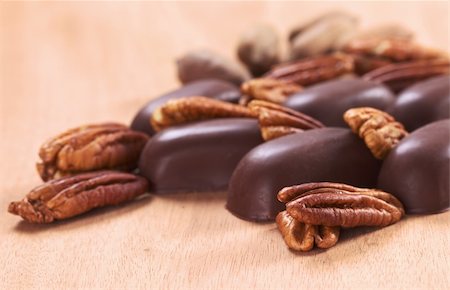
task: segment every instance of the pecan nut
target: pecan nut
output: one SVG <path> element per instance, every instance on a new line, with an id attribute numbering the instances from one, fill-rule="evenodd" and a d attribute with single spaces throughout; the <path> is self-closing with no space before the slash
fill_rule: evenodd
<path id="1" fill-rule="evenodd" d="M 376 189 L 367 189 L 359 188 L 343 184 L 326 182 L 321 182 L 317 183 L 307 183 L 282 189 L 278 195 L 279 200 L 290 200 L 286 205 L 287 212 L 295 219 L 303 223 L 315 225 L 350 227 L 363 226 L 386 226 L 394 223 L 400 220 L 405 213 L 403 206 L 393 195 Z"/>
<path id="2" fill-rule="evenodd" d="M 396 62 L 415 61 L 420 60 L 440 58 L 443 57 L 443 53 L 437 50 L 421 46 L 407 39 L 391 38 L 380 38 L 375 37 L 371 38 L 361 38 L 352 40 L 348 42 L 343 50 L 347 53 L 386 58 Z"/>
<path id="3" fill-rule="evenodd" d="M 294 62 L 276 66 L 264 76 L 265 77 L 296 83 L 302 86 L 308 86 L 319 82 L 333 79 L 345 74 L 353 72 L 354 68 L 354 59 L 349 55 L 339 53 L 335 53 L 337 54 L 313 57 Z"/>
<path id="4" fill-rule="evenodd" d="M 140 154 L 149 137 L 145 134 L 131 130 L 127 126 L 114 123 L 102 123 L 82 126 L 68 130 L 49 140 L 42 145 L 39 152 L 41 162 L 37 163 L 37 169 L 42 179 L 46 181 L 57 177 L 89 171 L 107 169 L 132 170 L 136 168 Z"/>
<path id="5" fill-rule="evenodd" d="M 237 118 L 241 117 L 248 118 L 255 118 L 256 114 L 247 107 L 230 103 L 201 96 L 192 96 L 194 97 L 189 97 L 172 100 L 170 100 L 155 110 L 151 119 L 151 123 L 155 131 L 160 131 L 168 127 L 187 123 L 197 121 L 218 118 Z"/>
<path id="6" fill-rule="evenodd" d="M 340 229 L 339 227 L 332 227 L 312 225 L 303 223 L 296 220 L 285 211 L 278 213 L 276 220 L 276 224 L 286 244 L 290 249 L 298 251 L 309 251 L 314 247 L 314 243 L 317 247 L 325 249 L 335 245 L 339 239 Z"/>
<path id="7" fill-rule="evenodd" d="M 315 129 L 324 127 L 324 125 L 319 121 L 307 115 L 273 103 L 259 100 L 254 100 L 249 103 L 248 107 L 257 114 L 263 139 L 267 141 L 273 139 L 286 135 L 304 131 L 305 130 Z"/>
<path id="8" fill-rule="evenodd" d="M 23 200 L 15 202 L 11 202 L 8 209 L 10 213 L 21 216 L 25 220 L 31 223 L 50 223 L 56 220 L 66 219 L 83 213 L 95 208 L 103 207 L 109 205 L 117 205 L 134 198 L 146 192 L 148 188 L 148 183 L 146 179 L 132 174 L 113 171 L 96 171 L 49 181 L 31 191 Z"/>
<path id="9" fill-rule="evenodd" d="M 250 101 L 254 99 L 266 101 L 280 104 L 287 100 L 288 97 L 302 90 L 302 87 L 294 83 L 286 82 L 285 81 L 267 78 L 259 78 L 257 79 L 253 79 L 246 82 L 241 85 L 241 91 L 243 95 L 240 100 L 240 104 L 245 105 Z"/>
<path id="10" fill-rule="evenodd" d="M 359 135 L 365 142 L 367 146 L 375 157 L 379 159 L 384 159 L 388 154 L 398 143 L 401 140 L 408 135 L 408 133 L 402 124 L 396 121 L 392 116 L 385 112 L 369 107 L 363 107 L 359 108 L 354 108 L 347 110 L 344 114 L 344 119 L 354 133 Z"/>
<path id="11" fill-rule="evenodd" d="M 371 71 L 363 76 L 363 79 L 380 83 L 383 83 L 389 87 L 395 92 L 398 92 L 414 83 L 434 76 L 448 74 L 450 73 L 450 60 L 443 58 L 439 59 L 423 60 L 410 62 L 390 64 Z"/>

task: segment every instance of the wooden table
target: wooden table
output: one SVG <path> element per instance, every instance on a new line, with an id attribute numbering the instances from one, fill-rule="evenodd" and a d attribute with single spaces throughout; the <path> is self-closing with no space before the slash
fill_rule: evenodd
<path id="1" fill-rule="evenodd" d="M 284 34 L 291 25 L 330 9 L 331 3 L 112 3 L 1 3 L 0 8 L 0 78 L 1 140 L 0 227 L 0 289 L 35 288 L 63 288 L 226 289 L 268 288 L 277 289 L 358 288 L 449 289 L 449 253 L 450 213 L 426 216 L 408 217 L 397 224 L 380 230 L 358 229 L 345 232 L 337 246 L 327 251 L 316 250 L 304 255 L 288 251 L 274 224 L 254 224 L 237 219 L 225 210 L 225 193 L 199 193 L 171 195 L 162 197 L 150 195 L 122 207 L 101 209 L 77 218 L 49 225 L 31 225 L 6 212 L 8 202 L 22 198 L 31 188 L 41 184 L 35 169 L 38 148 L 45 139 L 68 128 L 87 123 L 112 120 L 128 123 L 140 106 L 150 98 L 178 86 L 174 74 L 174 57 L 191 48 L 207 46 L 232 57 L 237 33 L 252 23 L 264 21 L 274 24 Z M 346 8 L 361 15 L 364 26 L 385 22 L 399 21 L 417 31 L 419 41 L 448 50 L 449 36 L 449 7 L 447 3 L 397 3 L 337 3 L 337 7 Z"/>

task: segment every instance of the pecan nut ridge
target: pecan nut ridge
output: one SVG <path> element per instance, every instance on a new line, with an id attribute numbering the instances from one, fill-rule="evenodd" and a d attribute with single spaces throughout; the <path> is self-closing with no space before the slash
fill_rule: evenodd
<path id="1" fill-rule="evenodd" d="M 361 138 L 363 139 L 369 149 L 376 158 L 380 159 L 384 159 L 389 153 L 402 139 L 408 135 L 408 133 L 402 124 L 396 121 L 392 116 L 385 112 L 369 107 L 362 107 L 358 108 L 354 108 L 347 110 L 344 114 L 344 120 L 349 126 L 351 130 Z"/>
<path id="2" fill-rule="evenodd" d="M 259 100 L 254 100 L 249 103 L 248 107 L 257 114 L 263 139 L 267 141 L 273 139 L 286 135 L 304 131 L 305 130 L 320 128 L 325 126 L 319 121 L 309 116 L 277 104 Z"/>
<path id="3" fill-rule="evenodd" d="M 148 183 L 146 179 L 132 174 L 115 171 L 96 171 L 49 181 L 31 191 L 25 198 L 20 201 L 10 203 L 8 210 L 9 212 L 20 216 L 25 220 L 31 223 L 50 223 L 56 220 L 66 219 L 83 213 L 95 208 L 102 207 L 109 205 L 117 205 L 132 199 L 146 192 L 148 188 Z"/>
<path id="4" fill-rule="evenodd" d="M 241 117 L 248 118 L 255 118 L 256 116 L 251 110 L 246 107 L 202 96 L 193 96 L 172 100 L 170 100 L 155 110 L 150 121 L 153 127 L 157 132 L 169 127 L 196 121 L 219 118 L 237 118 Z"/>
<path id="5" fill-rule="evenodd" d="M 290 96 L 302 90 L 302 87 L 294 83 L 290 82 L 286 82 L 282 80 L 273 79 L 269 78 L 256 78 L 258 79 L 253 79 L 246 82 L 241 85 L 241 91 L 243 95 L 240 100 L 240 105 L 247 105 L 252 99 L 258 100 L 262 100 L 279 104 L 283 103 Z"/>
<path id="6" fill-rule="evenodd" d="M 37 168 L 41 178 L 45 181 L 61 176 L 96 170 L 110 169 L 123 170 L 132 170 L 136 168 L 139 156 L 148 139 L 147 135 L 143 133 L 130 130 L 127 126 L 114 123 L 103 123 L 82 126 L 68 130 L 52 138 L 43 144 L 39 151 L 39 155 L 42 161 L 37 163 Z"/>

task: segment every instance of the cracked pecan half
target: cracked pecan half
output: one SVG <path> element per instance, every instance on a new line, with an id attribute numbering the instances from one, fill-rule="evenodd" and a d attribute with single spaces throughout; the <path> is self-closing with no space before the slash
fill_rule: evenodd
<path id="1" fill-rule="evenodd" d="M 380 83 L 383 83 L 389 87 L 395 92 L 398 92 L 407 87 L 417 82 L 431 77 L 450 73 L 450 63 L 449 59 L 442 58 L 442 59 L 423 60 L 410 62 L 390 64 L 374 70 L 368 73 L 363 75 L 363 79 Z"/>
<path id="2" fill-rule="evenodd" d="M 49 181 L 31 191 L 23 200 L 15 202 L 11 202 L 8 209 L 10 213 L 21 216 L 25 220 L 31 223 L 50 223 L 56 220 L 66 219 L 83 213 L 95 208 L 102 207 L 109 205 L 117 205 L 134 198 L 146 192 L 148 188 L 148 183 L 146 179 L 132 174 L 114 171 L 96 171 Z"/>
<path id="3" fill-rule="evenodd" d="M 41 147 L 39 151 L 41 162 L 37 163 L 37 169 L 42 179 L 46 181 L 57 177 L 95 170 L 113 169 L 122 170 L 132 170 L 136 168 L 140 154 L 148 139 L 147 135 L 143 133 L 130 130 L 127 126 L 114 123 L 103 123 L 82 126 L 68 130 L 45 142 Z"/>
<path id="4" fill-rule="evenodd" d="M 340 53 L 335 54 L 308 58 L 298 61 L 276 66 L 263 77 L 296 83 L 302 86 L 308 86 L 319 82 L 333 79 L 345 74 L 354 72 L 354 60 L 352 56 Z"/>
<path id="5" fill-rule="evenodd" d="M 256 114 L 254 113 L 247 107 L 230 103 L 201 96 L 192 96 L 169 101 L 155 110 L 151 119 L 151 123 L 155 131 L 160 131 L 168 127 L 187 123 L 197 121 L 218 118 L 237 118 L 242 117 L 251 118 L 255 118 Z"/>
<path id="6" fill-rule="evenodd" d="M 385 112 L 369 107 L 362 107 L 360 108 L 354 108 L 347 110 L 344 114 L 344 119 L 354 133 L 364 140 L 367 146 L 375 157 L 378 159 L 384 159 L 388 154 L 398 143 L 401 140 L 408 135 L 408 133 L 402 124 L 396 121 L 392 116 Z"/>
<path id="7" fill-rule="evenodd" d="M 276 223 L 288 248 L 298 251 L 309 251 L 314 247 L 314 243 L 317 247 L 325 249 L 335 245 L 339 239 L 340 229 L 339 227 L 334 227 L 320 226 L 302 223 L 296 220 L 285 211 L 278 213 L 276 219 Z"/>
<path id="8" fill-rule="evenodd" d="M 248 105 L 249 108 L 258 115 L 259 123 L 263 139 L 267 141 L 273 139 L 286 135 L 304 131 L 305 130 L 320 128 L 325 127 L 321 122 L 309 116 L 304 114 L 274 103 L 258 100 L 253 100 Z"/>
<path id="9" fill-rule="evenodd" d="M 279 104 L 283 103 L 290 96 L 302 90 L 302 87 L 294 83 L 285 81 L 267 78 L 256 78 L 258 79 L 253 79 L 246 82 L 241 85 L 241 91 L 243 95 L 240 100 L 240 105 L 246 105 L 253 99 L 266 101 Z"/>
<path id="10" fill-rule="evenodd" d="M 379 57 L 391 60 L 395 62 L 415 61 L 417 60 L 432 59 L 444 57 L 444 54 L 440 51 L 419 45 L 407 39 L 389 38 L 379 38 L 376 37 L 372 38 L 362 38 L 349 41 L 344 48 L 343 51 L 349 53 L 375 57 Z"/>
<path id="11" fill-rule="evenodd" d="M 328 226 L 332 227 L 337 226 L 345 227 L 368 226 L 387 226 L 400 220 L 405 213 L 403 206 L 400 201 L 390 194 L 379 190 L 359 188 L 339 183 L 321 182 L 317 183 L 310 183 L 284 188 L 278 194 L 278 200 L 290 200 L 286 205 L 287 212 L 296 220 L 307 224 Z"/>

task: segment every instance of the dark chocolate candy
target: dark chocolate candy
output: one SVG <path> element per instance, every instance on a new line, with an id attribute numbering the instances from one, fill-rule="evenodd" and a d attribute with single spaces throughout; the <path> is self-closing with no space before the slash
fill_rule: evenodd
<path id="1" fill-rule="evenodd" d="M 148 142 L 141 155 L 139 166 L 141 174 L 150 180 L 155 193 L 173 192 L 206 191 L 225 190 L 227 186 L 232 173 L 241 158 L 254 147 L 263 142 L 258 125 L 257 120 L 245 118 L 230 118 L 228 119 L 218 119 L 192 123 L 166 129 L 153 136 Z"/>
<path id="2" fill-rule="evenodd" d="M 407 130 L 412 131 L 426 124 L 443 119 L 450 118 L 450 76 L 439 76 L 418 83 L 412 86 L 400 93 L 394 103 L 388 110 L 395 118 L 405 126 Z"/>
<path id="3" fill-rule="evenodd" d="M 340 128 L 320 128 L 282 137 L 265 143 L 251 150 L 239 163 L 230 180 L 227 205 L 229 211 L 241 218 L 254 221 L 264 221 L 273 220 L 279 212 L 285 209 L 285 205 L 277 200 L 276 195 L 283 187 L 310 182 L 340 182 L 361 187 L 375 187 L 381 162 L 375 159 L 365 145 L 363 141 L 348 129 Z"/>
<path id="4" fill-rule="evenodd" d="M 151 126 L 150 119 L 154 110 L 168 101 L 168 100 L 191 96 L 201 96 L 210 97 L 224 101 L 235 103 L 237 104 L 241 95 L 238 87 L 226 81 L 213 79 L 207 79 L 193 82 L 171 92 L 165 94 L 157 98 L 152 100 L 145 105 L 141 109 L 134 118 L 131 125 L 131 129 L 153 135 L 155 132 Z"/>
<path id="5" fill-rule="evenodd" d="M 449 199 L 450 191 L 449 185 L 450 143 L 450 120 L 447 119 L 429 124 L 415 131 L 404 139 L 392 150 L 384 161 L 380 173 L 378 183 L 379 188 L 396 196 L 403 204 L 407 214 L 427 214 L 436 213 L 447 210 L 450 205 Z"/>
<path id="6" fill-rule="evenodd" d="M 395 98 L 392 92 L 386 86 L 357 78 L 355 79 L 348 79 L 327 81 L 317 85 L 312 86 L 290 97 L 283 105 L 306 114 L 319 120 L 327 126 L 348 127 L 343 120 L 343 113 L 350 108 L 367 106 L 383 110 L 392 104 Z"/>

